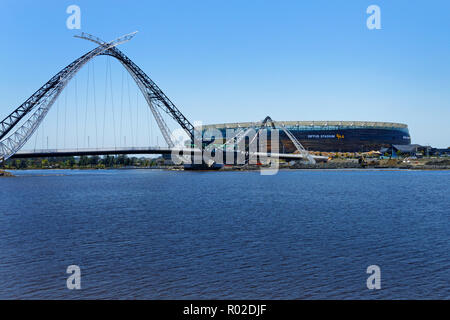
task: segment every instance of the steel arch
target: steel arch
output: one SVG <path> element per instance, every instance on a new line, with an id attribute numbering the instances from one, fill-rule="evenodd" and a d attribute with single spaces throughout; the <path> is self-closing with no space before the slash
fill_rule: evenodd
<path id="1" fill-rule="evenodd" d="M 88 39 L 100 45 L 77 59 L 60 71 L 0 123 L 0 162 L 5 161 L 21 149 L 39 126 L 56 100 L 67 84 L 80 69 L 89 61 L 99 55 L 108 55 L 117 59 L 127 70 L 130 73 L 143 94 L 148 104 L 169 147 L 175 146 L 171 140 L 169 130 L 155 106 L 159 107 L 177 121 L 180 125 L 187 133 L 192 140 L 194 136 L 194 127 L 189 121 L 170 100 L 162 91 L 135 63 L 119 50 L 116 46 L 131 39 L 136 32 L 121 37 L 108 43 L 99 40 Z M 33 111 L 34 111 L 29 118 L 14 131 L 13 130 L 20 122 L 25 117 Z M 93 37 L 93 36 L 82 34 L 79 38 Z"/>

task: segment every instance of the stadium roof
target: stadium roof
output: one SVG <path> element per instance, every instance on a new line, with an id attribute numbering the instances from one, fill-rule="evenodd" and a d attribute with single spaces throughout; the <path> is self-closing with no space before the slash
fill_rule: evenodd
<path id="1" fill-rule="evenodd" d="M 397 128 L 405 128 L 409 127 L 405 124 L 400 123 L 384 122 L 377 122 L 355 121 L 275 121 L 280 123 L 285 126 L 310 126 L 312 127 L 317 126 L 321 127 L 328 126 L 364 127 L 371 128 L 384 128 L 388 127 Z M 259 122 L 241 122 L 239 123 L 232 123 L 212 124 L 203 126 L 204 129 L 213 128 L 245 128 L 259 125 Z"/>

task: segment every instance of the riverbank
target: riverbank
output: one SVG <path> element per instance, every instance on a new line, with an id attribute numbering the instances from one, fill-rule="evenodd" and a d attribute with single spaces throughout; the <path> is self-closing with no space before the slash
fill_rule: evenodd
<path id="1" fill-rule="evenodd" d="M 335 169 L 386 169 L 403 170 L 401 169 L 410 170 L 450 170 L 450 159 L 437 159 L 403 160 L 390 159 L 382 160 L 365 161 L 361 162 L 356 159 L 334 159 L 324 163 L 308 164 L 299 162 L 285 163 L 279 163 L 279 169 Z M 233 171 L 237 171 L 258 170 L 263 167 L 267 167 L 269 166 L 247 165 L 242 166 L 225 166 L 220 170 Z"/>
<path id="2" fill-rule="evenodd" d="M 321 169 L 350 169 L 354 168 L 367 169 L 397 169 L 420 170 L 450 170 L 450 159 L 423 159 L 405 160 L 389 159 L 366 161 L 359 162 L 352 159 L 345 159 L 341 160 L 332 160 L 325 163 L 318 163 L 314 165 L 302 164 L 295 164 L 289 167 L 296 169 L 305 168 L 312 169 L 316 168 Z"/>
<path id="3" fill-rule="evenodd" d="M 347 169 L 366 169 L 371 170 L 375 169 L 410 170 L 450 170 L 450 159 L 443 159 L 436 158 L 432 159 L 425 159 L 403 160 L 392 159 L 374 160 L 360 162 L 358 159 L 333 159 L 323 163 L 309 164 L 298 162 L 293 162 L 287 163 L 283 162 L 279 164 L 279 169 L 288 170 L 292 169 L 297 170 L 305 169 L 306 170 L 312 170 L 317 169 L 321 170 L 328 169 L 332 170 Z M 165 166 L 129 166 L 105 168 L 91 167 L 93 166 L 70 168 L 54 168 L 50 167 L 44 168 L 36 168 L 14 169 L 13 170 L 76 170 L 106 170 L 111 169 L 115 170 L 144 169 L 148 169 L 178 171 L 184 171 L 184 166 Z M 262 168 L 271 168 L 267 165 L 226 165 L 217 171 L 248 171 L 259 170 Z M 14 175 L 8 171 L 0 170 L 0 177 L 12 177 Z"/>
<path id="4" fill-rule="evenodd" d="M 0 177 L 13 177 L 13 175 L 9 172 L 2 170 L 0 170 Z"/>

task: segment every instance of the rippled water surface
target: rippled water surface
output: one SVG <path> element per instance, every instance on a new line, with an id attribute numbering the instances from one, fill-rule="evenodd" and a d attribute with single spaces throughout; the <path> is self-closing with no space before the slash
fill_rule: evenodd
<path id="1" fill-rule="evenodd" d="M 0 298 L 48 298 L 183 299 L 221 299 L 293 299 L 450 298 L 450 171 L 282 171 L 273 176 L 262 176 L 257 172 L 177 172 L 149 170 L 54 171 L 16 171 L 17 178 L 0 178 Z M 66 267 L 73 264 L 81 267 L 81 290 L 67 290 L 66 285 Z M 381 267 L 381 290 L 371 291 L 366 288 L 367 267 L 374 264 Z"/>

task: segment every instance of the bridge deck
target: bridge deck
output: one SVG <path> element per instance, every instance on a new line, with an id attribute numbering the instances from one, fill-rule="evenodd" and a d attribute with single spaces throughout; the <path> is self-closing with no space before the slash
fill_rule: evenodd
<path id="1" fill-rule="evenodd" d="M 188 148 L 182 149 L 162 147 L 150 147 L 130 148 L 123 147 L 119 148 L 107 148 L 63 149 L 28 150 L 21 150 L 14 154 L 11 158 L 19 159 L 24 158 L 61 157 L 78 156 L 107 155 L 143 154 L 172 154 L 172 152 L 182 155 L 186 155 L 201 154 L 201 150 Z M 257 152 L 252 155 L 263 157 L 271 157 L 288 160 L 299 160 L 304 158 L 304 156 L 300 154 L 269 153 Z M 313 156 L 316 161 L 326 161 L 327 157 Z"/>
<path id="2" fill-rule="evenodd" d="M 20 150 L 10 158 L 25 158 L 48 157 L 57 157 L 80 156 L 105 155 L 139 154 L 171 154 L 173 150 L 169 148 L 157 147 L 126 148 L 120 147 L 122 148 L 90 148 L 68 149 L 56 149 L 34 150 Z M 188 153 L 194 149 L 186 149 L 185 152 Z M 181 150 L 180 148 L 175 150 Z"/>

